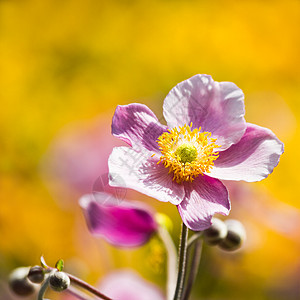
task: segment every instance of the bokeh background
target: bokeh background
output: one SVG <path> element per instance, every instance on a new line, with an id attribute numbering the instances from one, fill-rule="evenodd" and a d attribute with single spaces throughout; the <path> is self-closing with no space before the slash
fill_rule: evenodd
<path id="1" fill-rule="evenodd" d="M 199 73 L 211 74 L 216 81 L 233 81 L 244 91 L 247 121 L 271 128 L 285 144 L 285 153 L 273 174 L 261 183 L 229 183 L 232 202 L 232 216 L 245 224 L 249 238 L 240 252 L 227 254 L 216 248 L 205 247 L 193 299 L 300 299 L 300 220 L 299 133 L 298 129 L 300 89 L 300 4 L 299 0 L 273 1 L 191 1 L 164 0 L 160 1 L 42 0 L 0 0 L 0 7 L 0 227 L 0 299 L 13 299 L 5 284 L 8 273 L 15 267 L 38 264 L 41 254 L 52 265 L 60 258 L 64 259 L 68 270 L 94 284 L 111 271 L 120 268 L 133 268 L 145 278 L 163 288 L 165 283 L 164 250 L 157 238 L 138 250 L 115 249 L 104 241 L 90 237 L 77 199 L 83 194 L 102 187 L 97 178 L 107 174 L 107 159 L 112 147 L 121 143 L 110 136 L 110 122 L 116 105 L 134 102 L 146 103 L 161 119 L 163 99 L 170 89 L 179 82 Z M 174 224 L 172 235 L 177 243 L 180 221 L 176 208 L 128 190 L 126 198 L 144 201 L 170 216 Z M 59 294 L 53 294 L 51 299 L 59 299 Z"/>

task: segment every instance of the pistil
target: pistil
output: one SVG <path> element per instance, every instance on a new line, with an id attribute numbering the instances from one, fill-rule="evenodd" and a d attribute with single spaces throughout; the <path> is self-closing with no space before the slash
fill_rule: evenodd
<path id="1" fill-rule="evenodd" d="M 180 184 L 185 181 L 192 182 L 196 177 L 205 173 L 209 173 L 214 164 L 214 162 L 218 157 L 218 152 L 214 152 L 219 146 L 215 144 L 216 139 L 211 138 L 211 132 L 201 132 L 201 128 L 197 129 L 191 130 L 192 124 L 190 125 L 185 125 L 181 127 L 172 129 L 162 134 L 158 139 L 158 144 L 162 155 L 161 156 L 158 163 L 163 163 L 166 168 L 169 168 L 169 173 L 173 173 L 173 180 Z"/>

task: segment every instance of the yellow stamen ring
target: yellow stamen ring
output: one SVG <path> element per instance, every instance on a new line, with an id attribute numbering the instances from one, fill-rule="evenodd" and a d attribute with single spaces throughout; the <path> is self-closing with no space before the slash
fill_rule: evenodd
<path id="1" fill-rule="evenodd" d="M 209 173 L 214 164 L 214 161 L 219 157 L 218 152 L 214 152 L 215 148 L 221 147 L 215 144 L 216 140 L 211 138 L 211 132 L 200 132 L 201 128 L 197 129 L 191 130 L 192 122 L 190 126 L 186 125 L 181 127 L 167 130 L 169 131 L 163 133 L 157 140 L 162 155 L 157 163 L 163 163 L 166 168 L 169 168 L 169 173 L 173 173 L 173 180 L 180 184 L 184 181 L 192 182 L 198 175 L 205 173 Z"/>

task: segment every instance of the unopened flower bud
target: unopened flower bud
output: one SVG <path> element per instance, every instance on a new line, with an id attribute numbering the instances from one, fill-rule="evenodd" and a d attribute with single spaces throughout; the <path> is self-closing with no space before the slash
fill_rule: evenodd
<path id="1" fill-rule="evenodd" d="M 161 226 L 165 228 L 170 232 L 173 230 L 173 225 L 172 221 L 169 216 L 165 215 L 167 214 L 160 213 L 156 213 L 155 216 L 155 221 Z"/>
<path id="2" fill-rule="evenodd" d="M 225 223 L 227 227 L 228 232 L 226 238 L 219 243 L 219 245 L 223 250 L 232 251 L 237 249 L 240 248 L 243 242 L 246 238 L 246 232 L 244 227 L 240 221 L 230 219 L 225 221 Z"/>
<path id="3" fill-rule="evenodd" d="M 43 282 L 44 278 L 44 269 L 40 266 L 36 265 L 36 266 L 31 267 L 28 274 L 28 278 L 31 282 L 35 283 L 39 283 Z"/>
<path id="4" fill-rule="evenodd" d="M 19 267 L 12 271 L 10 275 L 9 276 L 9 285 L 12 291 L 16 294 L 20 296 L 28 296 L 34 293 L 36 289 L 36 286 L 28 280 L 27 276 L 30 268 L 28 267 Z"/>
<path id="5" fill-rule="evenodd" d="M 218 244 L 226 237 L 227 233 L 227 227 L 223 221 L 217 218 L 212 218 L 212 223 L 211 227 L 210 227 L 203 232 L 204 240 L 207 244 L 212 245 L 216 245 Z"/>
<path id="6" fill-rule="evenodd" d="M 68 288 L 70 284 L 70 280 L 68 276 L 63 272 L 58 271 L 50 275 L 49 282 L 50 287 L 55 291 L 59 292 L 64 290 Z"/>

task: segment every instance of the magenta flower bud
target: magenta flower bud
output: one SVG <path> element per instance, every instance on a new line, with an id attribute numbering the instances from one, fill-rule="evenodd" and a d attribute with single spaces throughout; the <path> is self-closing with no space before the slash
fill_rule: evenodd
<path id="1" fill-rule="evenodd" d="M 55 291 L 60 292 L 67 289 L 70 285 L 70 280 L 66 273 L 58 271 L 49 275 L 49 284 L 51 288 Z"/>
<path id="2" fill-rule="evenodd" d="M 246 238 L 246 232 L 244 227 L 242 223 L 236 220 L 230 219 L 229 219 L 225 221 L 225 223 L 228 231 L 226 237 L 219 244 L 220 248 L 224 250 L 231 251 L 232 251 L 236 250 L 241 247 L 242 244 Z"/>
<path id="3" fill-rule="evenodd" d="M 29 271 L 28 276 L 27 276 L 29 280 L 33 283 L 38 283 L 36 284 L 43 282 L 44 278 L 44 269 L 40 266 L 36 265 L 36 266 L 31 267 Z"/>
<path id="4" fill-rule="evenodd" d="M 225 223 L 221 220 L 217 218 L 212 218 L 212 223 L 211 227 L 210 227 L 203 232 L 204 240 L 207 244 L 212 245 L 216 245 L 218 244 L 226 237 L 227 233 L 227 227 Z"/>
<path id="5" fill-rule="evenodd" d="M 34 293 L 36 289 L 36 286 L 28 280 L 27 276 L 29 271 L 29 267 L 19 267 L 12 271 L 9 277 L 9 285 L 12 291 L 16 294 L 20 296 L 28 296 Z"/>
<path id="6" fill-rule="evenodd" d="M 142 245 L 147 242 L 156 231 L 158 226 L 155 220 L 154 215 L 148 207 L 135 202 L 123 201 L 121 202 L 110 194 L 102 193 L 96 193 L 93 195 L 85 195 L 80 200 L 80 204 L 84 211 L 84 213 L 90 232 L 95 236 L 102 237 L 112 244 L 117 246 L 126 247 L 134 247 Z"/>

